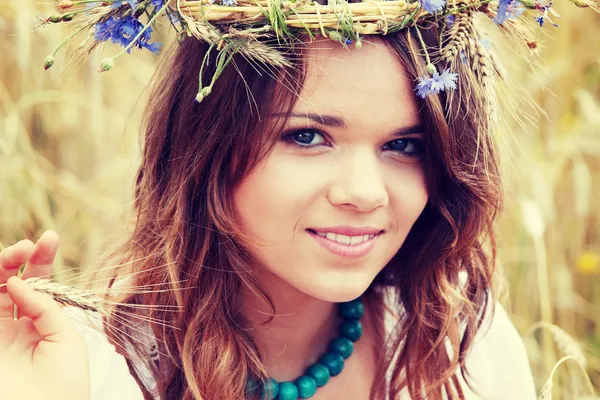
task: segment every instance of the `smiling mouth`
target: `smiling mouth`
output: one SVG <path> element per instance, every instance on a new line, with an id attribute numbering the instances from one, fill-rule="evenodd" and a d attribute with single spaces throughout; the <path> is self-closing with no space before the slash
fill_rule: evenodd
<path id="1" fill-rule="evenodd" d="M 383 231 L 373 234 L 350 236 L 329 232 L 317 232 L 311 229 L 305 230 L 312 236 L 321 247 L 327 250 L 332 254 L 342 257 L 359 259 L 368 255 L 374 247 L 378 238 Z"/>
<path id="2" fill-rule="evenodd" d="M 337 233 L 326 232 L 318 232 L 312 229 L 307 229 L 308 232 L 312 234 L 326 239 L 330 241 L 344 245 L 352 246 L 357 245 L 369 241 L 383 233 L 383 231 L 378 232 L 380 233 L 372 234 L 358 235 L 350 236 Z"/>

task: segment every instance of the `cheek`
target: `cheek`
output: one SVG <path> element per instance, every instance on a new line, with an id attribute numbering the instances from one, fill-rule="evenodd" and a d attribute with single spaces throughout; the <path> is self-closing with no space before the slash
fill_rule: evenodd
<path id="1" fill-rule="evenodd" d="M 319 174 L 315 174 L 314 166 L 308 167 L 298 159 L 272 153 L 265 163 L 254 170 L 244 179 L 234 194 L 234 200 L 239 217 L 246 228 L 264 240 L 281 239 L 283 235 L 289 235 L 293 233 L 291 228 L 307 213 L 310 206 L 319 196 L 321 185 L 318 178 Z"/>
<path id="2" fill-rule="evenodd" d="M 394 214 L 393 218 L 396 222 L 398 226 L 396 228 L 399 233 L 407 234 L 410 229 L 424 209 L 429 198 L 428 194 L 426 178 L 423 170 L 420 166 L 416 165 L 409 168 L 405 168 L 399 173 L 396 171 L 394 178 L 394 184 L 388 186 L 391 212 Z"/>

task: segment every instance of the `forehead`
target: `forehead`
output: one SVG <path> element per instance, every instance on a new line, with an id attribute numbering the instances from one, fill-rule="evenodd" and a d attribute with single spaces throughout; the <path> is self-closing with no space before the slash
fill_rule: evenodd
<path id="1" fill-rule="evenodd" d="M 351 125 L 393 125 L 393 129 L 403 125 L 418 124 L 420 120 L 412 83 L 397 58 L 384 42 L 376 40 L 365 42 L 359 51 L 352 44 L 346 48 L 330 39 L 320 39 L 309 43 L 306 59 L 307 65 L 307 74 L 305 82 L 294 108 L 295 113 L 312 113 L 341 116 Z"/>

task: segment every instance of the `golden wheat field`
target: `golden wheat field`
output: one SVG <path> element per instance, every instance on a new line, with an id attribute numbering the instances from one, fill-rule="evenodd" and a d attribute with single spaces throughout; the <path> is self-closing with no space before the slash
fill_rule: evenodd
<path id="1" fill-rule="evenodd" d="M 498 224 L 500 263 L 506 286 L 501 299 L 526 344 L 538 390 L 547 399 L 600 399 L 600 372 L 600 15 L 589 9 L 579 9 L 565 0 L 557 0 L 554 6 L 560 15 L 558 29 L 549 24 L 539 31 L 540 64 L 534 73 L 525 65 L 511 65 L 509 53 L 500 55 L 509 66 L 509 74 L 539 106 L 529 106 L 528 119 L 507 118 L 506 131 L 498 134 L 506 138 L 505 161 L 506 209 Z M 55 268 L 56 280 L 64 279 L 70 272 L 93 264 L 106 243 L 126 221 L 130 211 L 132 180 L 139 158 L 138 129 L 156 56 L 147 52 L 134 52 L 114 70 L 100 75 L 97 71 L 103 53 L 116 53 L 116 47 L 107 46 L 96 50 L 87 62 L 73 56 L 73 52 L 58 52 L 54 68 L 44 71 L 44 60 L 65 37 L 67 26 L 36 27 L 36 15 L 53 15 L 55 1 L 1 0 L 0 5 L 0 248 L 24 238 L 36 238 L 46 229 L 55 229 L 61 237 L 61 247 Z M 166 40 L 171 39 L 167 29 L 162 33 Z"/>

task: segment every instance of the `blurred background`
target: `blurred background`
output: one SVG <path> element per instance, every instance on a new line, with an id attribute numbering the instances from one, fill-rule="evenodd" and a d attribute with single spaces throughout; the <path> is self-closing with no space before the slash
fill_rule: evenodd
<path id="1" fill-rule="evenodd" d="M 506 210 L 499 222 L 499 259 L 507 287 L 501 299 L 526 345 L 539 392 L 553 375 L 553 386 L 545 385 L 544 398 L 592 399 L 600 388 L 600 132 L 600 16 L 589 9 L 579 9 L 565 0 L 554 3 L 559 29 L 549 24 L 538 30 L 540 64 L 534 73 L 527 65 L 512 61 L 510 52 L 501 54 L 511 80 L 522 88 L 517 96 L 533 98 L 539 107 L 524 106 L 530 118 L 518 120 L 506 113 L 507 127 L 500 134 L 507 139 L 505 164 Z M 59 52 L 54 67 L 44 72 L 44 60 L 68 33 L 68 26 L 56 25 L 37 27 L 36 15 L 47 16 L 56 13 L 53 1 L 1 0 L 0 5 L 0 248 L 24 238 L 36 239 L 46 229 L 55 229 L 62 238 L 55 278 L 64 280 L 68 274 L 94 264 L 106 241 L 118 237 L 130 214 L 132 181 L 139 158 L 138 132 L 149 83 L 157 57 L 147 51 L 133 51 L 132 55 L 118 60 L 114 70 L 99 75 L 97 71 L 103 53 L 113 55 L 119 50 L 109 45 L 94 52 L 87 61 L 73 57 L 74 52 Z M 166 28 L 162 30 L 168 42 L 173 38 Z"/>

